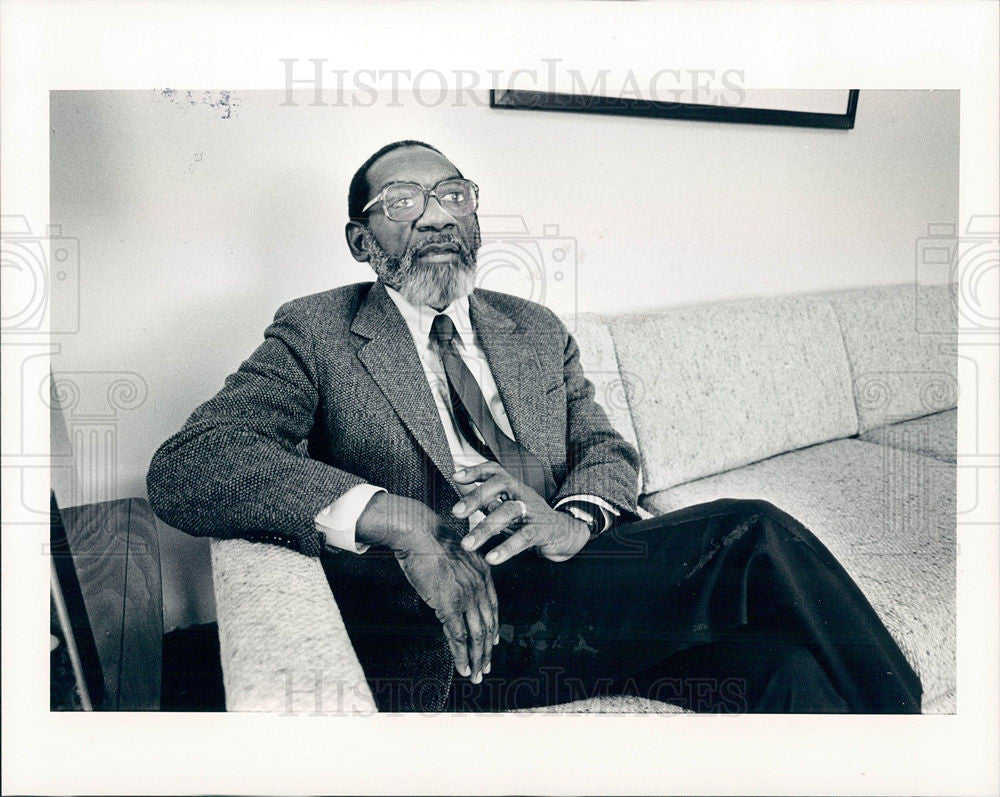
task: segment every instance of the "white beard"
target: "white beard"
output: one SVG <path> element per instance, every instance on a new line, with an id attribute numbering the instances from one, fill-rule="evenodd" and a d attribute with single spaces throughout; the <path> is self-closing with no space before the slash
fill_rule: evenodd
<path id="1" fill-rule="evenodd" d="M 421 244 L 450 242 L 455 243 L 460 249 L 459 263 L 419 265 L 415 262 L 415 251 L 413 247 L 408 247 L 402 258 L 391 257 L 380 245 L 368 227 L 362 227 L 362 235 L 370 255 L 369 262 L 376 274 L 386 285 L 395 289 L 409 302 L 417 307 L 427 305 L 440 310 L 446 307 L 454 301 L 471 293 L 475 286 L 474 282 L 477 265 L 476 256 L 479 246 L 480 238 L 477 224 L 473 250 L 469 248 L 456 236 L 449 234 L 439 234 L 424 240 Z"/>

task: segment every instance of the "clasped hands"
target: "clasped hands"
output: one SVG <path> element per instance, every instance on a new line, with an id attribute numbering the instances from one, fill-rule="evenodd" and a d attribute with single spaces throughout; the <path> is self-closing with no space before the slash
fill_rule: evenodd
<path id="1" fill-rule="evenodd" d="M 463 484 L 481 482 L 451 510 L 456 517 L 467 518 L 478 510 L 488 514 L 462 541 L 462 547 L 468 551 L 476 551 L 491 538 L 510 529 L 515 531 L 507 540 L 494 548 L 485 558 L 490 565 L 498 565 L 529 548 L 537 548 L 540 554 L 553 561 L 562 562 L 574 556 L 589 541 L 590 535 L 587 525 L 564 512 L 553 510 L 537 492 L 512 477 L 496 462 L 485 462 L 454 474 L 455 480 Z"/>
<path id="2" fill-rule="evenodd" d="M 577 553 L 591 537 L 586 524 L 566 513 L 553 510 L 537 492 L 513 478 L 496 462 L 486 462 L 454 473 L 455 480 L 465 485 L 480 482 L 451 509 L 454 517 L 467 518 L 479 510 L 487 516 L 459 541 L 433 510 L 421 502 L 386 493 L 376 494 L 357 521 L 357 538 L 362 542 L 384 545 L 392 550 L 407 580 L 440 620 L 458 672 L 477 683 L 490 672 L 493 647 L 499 643 L 498 602 L 490 568 L 532 547 L 551 561 L 563 562 Z M 491 538 L 510 529 L 513 533 L 485 557 L 478 550 Z"/>

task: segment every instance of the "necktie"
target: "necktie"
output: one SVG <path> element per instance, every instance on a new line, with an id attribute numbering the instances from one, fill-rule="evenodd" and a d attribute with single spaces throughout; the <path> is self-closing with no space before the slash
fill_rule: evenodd
<path id="1" fill-rule="evenodd" d="M 447 315 L 439 314 L 433 320 L 430 338 L 436 343 L 444 368 L 453 410 L 460 429 L 471 445 L 482 455 L 497 462 L 514 478 L 526 484 L 548 500 L 555 496 L 556 487 L 550 472 L 536 456 L 512 439 L 496 424 L 478 384 L 458 353 L 454 340 L 457 334 L 453 322 Z M 477 429 L 482 440 L 475 435 Z"/>

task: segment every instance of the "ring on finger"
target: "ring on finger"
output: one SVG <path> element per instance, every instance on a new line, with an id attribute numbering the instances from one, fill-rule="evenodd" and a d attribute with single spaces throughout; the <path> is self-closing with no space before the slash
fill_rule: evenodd
<path id="1" fill-rule="evenodd" d="M 528 513 L 528 508 L 526 504 L 523 500 L 518 499 L 513 502 L 518 505 L 520 510 L 520 514 L 517 520 L 519 521 L 525 519 Z"/>
<path id="2" fill-rule="evenodd" d="M 496 501 L 500 504 L 511 499 L 509 495 L 506 491 L 501 491 L 496 497 Z"/>

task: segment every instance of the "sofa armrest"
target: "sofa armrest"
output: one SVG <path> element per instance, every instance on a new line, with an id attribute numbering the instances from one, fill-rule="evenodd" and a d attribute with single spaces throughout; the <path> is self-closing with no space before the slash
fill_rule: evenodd
<path id="1" fill-rule="evenodd" d="M 259 711 L 309 714 L 375 712 L 374 701 L 319 560 L 279 546 L 236 539 L 211 539 L 211 555 L 226 703 L 228 711 Z"/>

